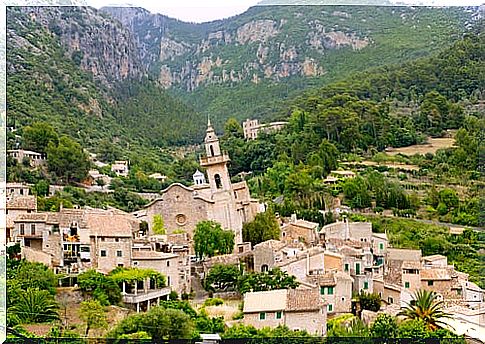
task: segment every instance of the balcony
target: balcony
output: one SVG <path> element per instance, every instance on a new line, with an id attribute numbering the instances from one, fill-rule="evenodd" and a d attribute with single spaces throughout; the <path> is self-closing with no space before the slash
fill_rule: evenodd
<path id="1" fill-rule="evenodd" d="M 157 289 L 150 289 L 146 292 L 142 291 L 136 294 L 124 294 L 123 297 L 123 302 L 129 304 L 135 304 L 159 298 L 161 298 L 165 297 L 169 295 L 171 291 L 171 287 L 163 287 L 165 288 Z"/>
<path id="2" fill-rule="evenodd" d="M 210 157 L 200 157 L 200 162 L 201 166 L 206 166 L 214 164 L 229 162 L 230 160 L 229 155 L 225 152 L 223 152 L 222 155 Z"/>

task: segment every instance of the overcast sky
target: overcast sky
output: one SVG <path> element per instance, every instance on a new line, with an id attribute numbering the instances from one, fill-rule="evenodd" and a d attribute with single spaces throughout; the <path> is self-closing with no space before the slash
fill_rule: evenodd
<path id="1" fill-rule="evenodd" d="M 128 5 L 142 7 L 153 13 L 159 13 L 185 21 L 202 22 L 225 18 L 239 14 L 245 11 L 259 2 L 259 0 L 130 0 L 126 2 L 122 0 L 85 0 L 90 5 L 99 8 L 99 7 L 113 5 L 120 5 L 124 6 Z M 479 5 L 485 2 L 485 0 L 400 0 L 401 2 L 410 4 L 423 3 L 431 5 L 448 6 L 452 6 Z M 345 3 L 345 0 L 335 0 L 336 4 L 341 3 Z M 361 1 L 365 4 L 365 0 Z"/>

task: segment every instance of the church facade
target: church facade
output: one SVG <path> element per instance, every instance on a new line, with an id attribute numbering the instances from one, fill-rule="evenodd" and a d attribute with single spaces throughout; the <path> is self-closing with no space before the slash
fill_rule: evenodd
<path id="1" fill-rule="evenodd" d="M 251 197 L 246 181 L 231 183 L 227 165 L 230 159 L 227 153 L 221 151 L 218 137 L 209 121 L 205 139 L 205 156 L 200 158 L 200 165 L 206 169 L 207 181 L 204 174 L 197 170 L 193 176 L 194 184 L 188 187 L 178 183 L 174 183 L 160 193 L 160 197 L 152 201 L 141 210 L 134 213 L 137 218 L 148 222 L 150 234 L 153 234 L 152 229 L 154 216 L 160 215 L 164 221 L 164 225 L 168 234 L 184 232 L 188 234 L 189 239 L 193 238 L 193 233 L 198 222 L 205 220 L 213 220 L 221 224 L 222 228 L 234 231 L 236 244 L 242 243 L 242 227 L 244 223 L 252 221 L 257 213 L 264 210 L 264 206 Z"/>

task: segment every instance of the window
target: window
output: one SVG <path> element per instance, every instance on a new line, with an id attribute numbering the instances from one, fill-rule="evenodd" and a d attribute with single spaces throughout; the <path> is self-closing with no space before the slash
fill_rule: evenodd
<path id="1" fill-rule="evenodd" d="M 275 318 L 277 319 L 281 319 L 282 317 L 282 313 L 283 312 L 280 311 L 276 312 Z"/>
<path id="2" fill-rule="evenodd" d="M 367 290 L 369 286 L 367 281 L 364 281 L 364 287 L 362 287 L 366 290 Z"/>
<path id="3" fill-rule="evenodd" d="M 170 267 L 170 261 L 167 261 L 166 263 L 167 267 Z"/>
<path id="4" fill-rule="evenodd" d="M 360 263 L 356 263 L 355 266 L 356 274 L 360 274 Z"/>
<path id="5" fill-rule="evenodd" d="M 170 276 L 167 276 L 167 286 L 170 286 L 171 284 L 171 280 Z"/>
<path id="6" fill-rule="evenodd" d="M 393 304 L 393 298 L 392 297 L 388 297 L 388 302 L 389 304 Z"/>
<path id="7" fill-rule="evenodd" d="M 427 282 L 428 287 L 429 286 L 433 286 L 434 284 L 435 283 L 431 280 Z"/>
<path id="8" fill-rule="evenodd" d="M 25 233 L 25 226 L 24 224 L 20 224 L 20 235 L 24 235 Z"/>
<path id="9" fill-rule="evenodd" d="M 409 282 L 405 282 L 405 288 L 410 288 L 410 283 Z"/>
<path id="10" fill-rule="evenodd" d="M 381 243 L 379 243 L 379 249 L 382 251 L 384 249 L 384 245 L 381 241 Z"/>
<path id="11" fill-rule="evenodd" d="M 268 269 L 269 271 L 268 265 L 265 264 L 261 266 L 261 272 L 268 272 Z"/>
<path id="12" fill-rule="evenodd" d="M 122 257 L 122 251 L 121 250 L 117 250 L 117 257 Z"/>
<path id="13" fill-rule="evenodd" d="M 212 145 L 209 146 L 211 156 L 213 157 L 214 155 L 214 150 Z"/>
<path id="14" fill-rule="evenodd" d="M 119 238 L 115 238 L 115 242 L 119 242 L 120 239 Z"/>
<path id="15" fill-rule="evenodd" d="M 347 272 L 349 271 L 349 264 L 347 263 L 345 263 L 344 267 L 344 271 Z"/>
<path id="16" fill-rule="evenodd" d="M 329 312 L 333 312 L 333 304 L 328 304 L 327 307 L 327 311 Z"/>
<path id="17" fill-rule="evenodd" d="M 334 288 L 332 287 L 327 287 L 327 294 L 329 295 L 333 295 L 334 291 Z"/>
<path id="18" fill-rule="evenodd" d="M 133 264 L 133 266 L 138 266 L 138 262 L 136 261 L 134 261 Z"/>
<path id="19" fill-rule="evenodd" d="M 106 257 L 107 255 L 107 254 L 106 250 L 101 250 L 100 253 L 101 258 L 102 257 Z"/>
<path id="20" fill-rule="evenodd" d="M 120 263 L 116 266 L 120 267 L 124 267 L 124 264 L 122 263 Z"/>
<path id="21" fill-rule="evenodd" d="M 31 235 L 35 235 L 35 224 L 31 224 Z"/>
<path id="22" fill-rule="evenodd" d="M 220 175 L 219 174 L 215 174 L 214 179 L 216 186 L 216 188 L 220 189 L 221 187 L 222 189 L 222 184 Z"/>
<path id="23" fill-rule="evenodd" d="M 259 312 L 259 319 L 261 320 L 265 320 L 266 316 L 265 312 L 261 312 L 260 314 Z"/>
<path id="24" fill-rule="evenodd" d="M 323 295 L 325 294 L 325 287 L 321 286 L 320 289 L 320 294 Z"/>

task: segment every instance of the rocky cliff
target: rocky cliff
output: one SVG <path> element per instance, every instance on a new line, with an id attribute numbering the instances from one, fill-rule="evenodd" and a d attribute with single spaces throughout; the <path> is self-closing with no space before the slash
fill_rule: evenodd
<path id="1" fill-rule="evenodd" d="M 118 20 L 133 33 L 143 62 L 165 88 L 176 88 L 187 91 L 214 84 L 231 85 L 246 82 L 257 84 L 263 81 L 279 82 L 290 77 L 318 77 L 337 70 L 335 64 L 341 63 L 337 56 L 350 57 L 354 51 L 357 57 L 361 51 L 377 60 L 361 61 L 375 65 L 382 58 L 387 59 L 389 54 L 393 54 L 390 62 L 397 62 L 403 50 L 419 47 L 417 54 L 432 50 L 433 46 L 441 46 L 451 31 L 461 24 L 463 10 L 418 9 L 402 7 L 336 6 L 256 6 L 241 15 L 223 20 L 200 24 L 186 23 L 137 8 L 106 8 L 100 9 Z M 386 56 L 378 56 L 384 48 Z M 421 45 L 421 41 L 427 41 L 426 45 Z"/>
<path id="2" fill-rule="evenodd" d="M 22 7 L 18 9 L 32 21 L 59 38 L 66 52 L 66 57 L 70 58 L 84 70 L 91 73 L 94 77 L 106 86 L 111 86 L 113 82 L 128 79 L 139 79 L 146 73 L 144 65 L 140 61 L 137 47 L 130 31 L 117 21 L 90 7 Z M 9 42 L 23 41 L 20 37 L 19 40 L 13 39 Z M 11 12 L 10 20 L 15 20 Z M 24 20 L 23 25 L 29 25 Z M 15 36 L 15 31 L 10 33 Z"/>

